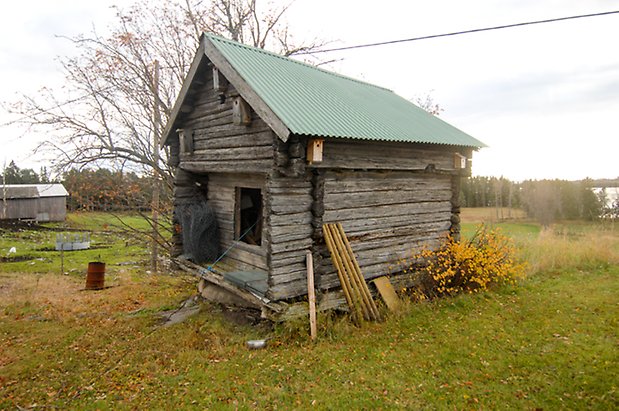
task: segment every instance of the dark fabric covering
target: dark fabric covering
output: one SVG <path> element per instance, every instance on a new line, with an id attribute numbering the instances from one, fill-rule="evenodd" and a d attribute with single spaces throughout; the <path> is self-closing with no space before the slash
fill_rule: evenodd
<path id="1" fill-rule="evenodd" d="M 216 215 L 206 201 L 176 206 L 176 213 L 177 217 L 181 224 L 183 248 L 183 253 L 185 257 L 197 263 L 214 262 L 219 256 L 219 236 Z"/>

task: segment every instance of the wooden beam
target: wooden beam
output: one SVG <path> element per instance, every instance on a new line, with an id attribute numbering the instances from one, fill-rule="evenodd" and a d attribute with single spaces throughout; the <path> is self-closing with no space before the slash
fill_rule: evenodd
<path id="1" fill-rule="evenodd" d="M 314 280 L 313 259 L 311 251 L 307 250 L 306 254 L 308 294 L 309 311 L 310 331 L 311 340 L 315 340 L 317 336 L 316 309 L 316 300 L 314 284 Z"/>
<path id="2" fill-rule="evenodd" d="M 286 307 L 279 304 L 271 302 L 265 299 L 260 298 L 246 290 L 238 288 L 233 284 L 225 280 L 222 275 L 191 262 L 187 260 L 179 259 L 172 259 L 178 266 L 184 270 L 218 286 L 248 302 L 249 303 L 256 306 L 268 308 L 276 313 L 282 313 Z"/>

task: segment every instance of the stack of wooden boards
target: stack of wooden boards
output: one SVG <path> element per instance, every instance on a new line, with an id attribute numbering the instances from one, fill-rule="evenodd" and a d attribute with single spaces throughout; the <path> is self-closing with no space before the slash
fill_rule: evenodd
<path id="1" fill-rule="evenodd" d="M 360 323 L 362 317 L 369 321 L 380 321 L 380 314 L 374 302 L 347 237 L 342 227 L 341 223 L 323 224 L 323 232 L 326 243 L 331 255 L 333 263 L 337 270 L 339 279 L 347 302 L 352 311 L 353 319 L 356 323 Z"/>

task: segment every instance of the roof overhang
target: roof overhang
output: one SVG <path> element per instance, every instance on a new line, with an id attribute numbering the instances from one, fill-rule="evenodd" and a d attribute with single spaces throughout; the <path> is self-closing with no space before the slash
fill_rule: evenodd
<path id="1" fill-rule="evenodd" d="M 287 141 L 291 133 L 286 125 L 247 83 L 207 36 L 202 34 L 199 46 L 172 110 L 171 114 L 163 133 L 160 145 L 161 149 L 168 144 L 182 120 L 182 108 L 190 104 L 190 90 L 199 77 L 204 74 L 210 63 L 220 71 L 229 83 L 233 85 L 240 95 L 275 133 L 283 142 Z"/>

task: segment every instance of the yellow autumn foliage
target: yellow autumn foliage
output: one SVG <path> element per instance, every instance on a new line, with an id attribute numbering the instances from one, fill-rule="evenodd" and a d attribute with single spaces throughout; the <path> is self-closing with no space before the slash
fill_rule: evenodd
<path id="1" fill-rule="evenodd" d="M 463 292 L 476 292 L 485 290 L 496 284 L 511 284 L 524 275 L 526 264 L 519 262 L 515 259 L 516 249 L 511 239 L 502 234 L 498 228 L 488 229 L 482 225 L 471 239 L 458 242 L 449 236 L 436 250 L 425 249 L 413 257 L 412 261 L 424 261 L 423 266 L 409 267 L 420 273 L 424 278 L 425 289 L 424 293 L 429 296 L 435 296 L 452 295 Z"/>

